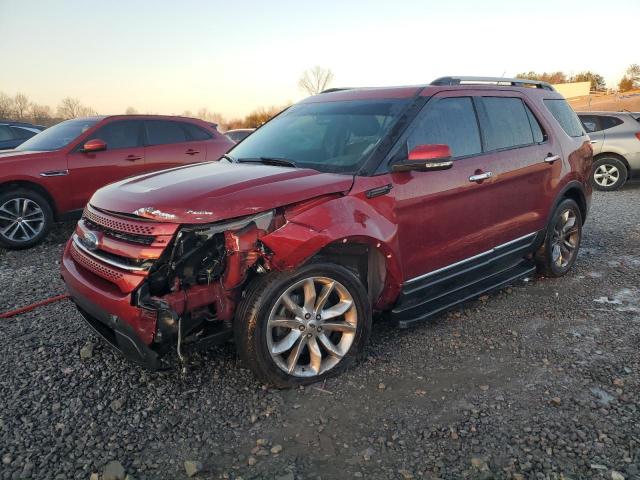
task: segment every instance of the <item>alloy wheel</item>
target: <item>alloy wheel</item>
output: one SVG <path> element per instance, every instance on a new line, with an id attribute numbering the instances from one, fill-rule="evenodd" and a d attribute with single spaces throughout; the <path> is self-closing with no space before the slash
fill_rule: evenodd
<path id="1" fill-rule="evenodd" d="M 326 277 L 309 277 L 295 283 L 279 296 L 269 315 L 266 332 L 268 350 L 275 364 L 288 375 L 299 377 L 310 377 L 320 375 L 335 367 L 349 351 L 355 339 L 358 323 L 358 313 L 353 297 L 341 283 Z"/>
<path id="2" fill-rule="evenodd" d="M 594 173 L 594 179 L 597 184 L 603 187 L 610 187 L 615 184 L 619 180 L 620 176 L 620 171 L 616 166 L 608 164 L 603 164 L 598 166 Z"/>
<path id="3" fill-rule="evenodd" d="M 17 197 L 9 200 L 0 206 L 0 235 L 6 239 L 13 242 L 27 242 L 33 239 L 41 233 L 45 225 L 45 214 L 40 205 L 28 198 Z"/>
<path id="4" fill-rule="evenodd" d="M 551 255 L 553 263 L 560 268 L 566 268 L 574 258 L 576 254 L 580 239 L 580 230 L 576 213 L 570 209 L 566 209 L 560 215 L 557 220 L 553 230 L 553 234 L 551 240 Z"/>

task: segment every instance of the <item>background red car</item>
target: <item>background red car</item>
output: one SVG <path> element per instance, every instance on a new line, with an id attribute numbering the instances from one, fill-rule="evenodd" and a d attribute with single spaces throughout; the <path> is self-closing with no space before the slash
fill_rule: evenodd
<path id="1" fill-rule="evenodd" d="M 117 116 L 100 116 L 69 120 L 56 125 L 35 136 L 14 150 L 0 153 L 0 245 L 9 248 L 25 248 L 33 246 L 44 239 L 53 221 L 82 210 L 90 197 L 98 188 L 117 180 L 151 171 L 217 159 L 232 146 L 233 142 L 219 132 L 214 125 L 196 119 L 170 116 L 121 115 Z"/>

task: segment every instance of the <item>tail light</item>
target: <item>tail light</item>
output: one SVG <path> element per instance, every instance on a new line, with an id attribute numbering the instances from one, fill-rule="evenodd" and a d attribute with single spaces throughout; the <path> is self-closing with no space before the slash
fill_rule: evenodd
<path id="1" fill-rule="evenodd" d="M 640 132 L 636 132 L 635 135 L 638 140 L 640 140 Z"/>

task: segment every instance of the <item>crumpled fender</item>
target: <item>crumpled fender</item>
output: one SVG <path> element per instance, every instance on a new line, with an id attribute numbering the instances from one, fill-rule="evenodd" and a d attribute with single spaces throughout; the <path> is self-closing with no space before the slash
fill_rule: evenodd
<path id="1" fill-rule="evenodd" d="M 272 268 L 279 270 L 295 269 L 301 265 L 327 245 L 340 242 L 344 243 L 351 242 L 365 244 L 380 251 L 385 258 L 386 266 L 385 285 L 380 297 L 374 304 L 378 308 L 389 306 L 397 298 L 402 280 L 402 273 L 399 260 L 394 252 L 398 252 L 397 225 L 380 212 L 387 212 L 389 216 L 392 211 L 391 205 L 385 205 L 392 200 L 381 197 L 375 202 L 365 200 L 363 195 L 350 195 L 330 198 L 323 202 L 319 201 L 311 208 L 296 214 L 295 209 L 285 212 L 286 222 L 284 226 L 260 239 L 273 253 L 270 259 Z"/>

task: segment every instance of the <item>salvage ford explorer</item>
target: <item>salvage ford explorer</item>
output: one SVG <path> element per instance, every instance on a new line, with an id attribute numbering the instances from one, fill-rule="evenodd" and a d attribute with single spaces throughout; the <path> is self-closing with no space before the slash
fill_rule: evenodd
<path id="1" fill-rule="evenodd" d="M 280 387 L 308 384 L 341 372 L 360 354 L 370 335 L 373 312 L 386 314 L 398 327 L 408 327 L 481 294 L 538 272 L 555 278 L 566 274 L 575 262 L 591 197 L 590 174 L 593 150 L 579 120 L 562 96 L 546 83 L 515 79 L 472 77 L 444 77 L 427 86 L 362 89 L 335 89 L 309 98 L 287 109 L 239 144 L 220 161 L 189 165 L 127 179 L 100 189 L 93 195 L 64 251 L 62 273 L 72 299 L 87 322 L 118 351 L 139 364 L 155 369 L 169 364 L 170 352 L 183 361 L 190 351 L 233 339 L 242 359 L 261 381 Z"/>

